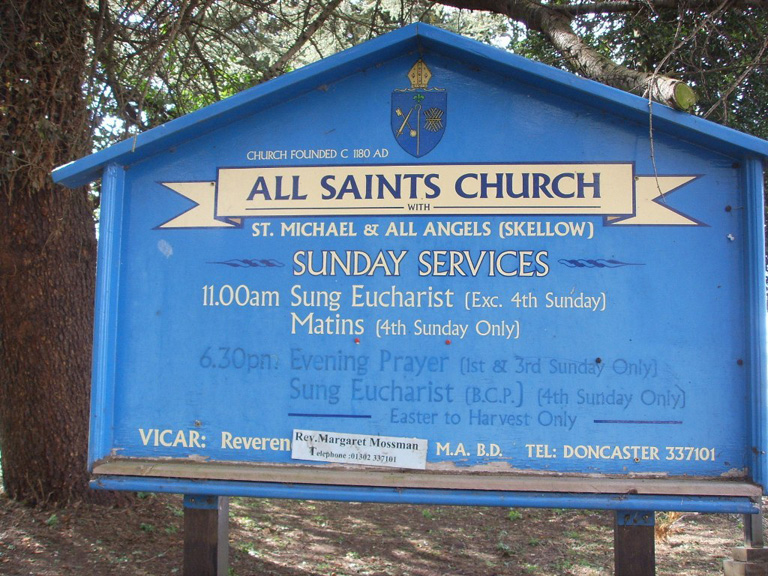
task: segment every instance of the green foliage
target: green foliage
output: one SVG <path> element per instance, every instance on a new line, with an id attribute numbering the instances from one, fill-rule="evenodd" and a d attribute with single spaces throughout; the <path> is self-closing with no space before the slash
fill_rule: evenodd
<path id="1" fill-rule="evenodd" d="M 96 148 L 106 147 L 119 139 L 161 124 L 238 93 L 259 83 L 413 22 L 422 20 L 490 43 L 505 31 L 505 19 L 496 15 L 455 9 L 422 0 L 406 3 L 376 0 L 330 0 L 324 3 L 302 0 L 288 3 L 251 0 L 219 0 L 201 5 L 163 0 L 150 3 L 91 0 L 94 28 L 91 32 L 90 49 L 92 75 L 85 88 L 93 119 L 93 131 Z"/>
<path id="2" fill-rule="evenodd" d="M 691 86 L 696 91 L 697 103 L 693 112 L 709 119 L 764 138 L 768 138 L 768 118 L 761 112 L 768 92 L 768 73 L 766 69 L 766 39 L 768 35 L 768 12 L 764 7 L 746 6 L 729 8 L 718 12 L 701 11 L 686 9 L 660 9 L 643 12 L 641 16 L 625 15 L 614 18 L 614 24 L 604 36 L 605 42 L 614 47 L 610 55 L 628 67 L 651 71 L 679 78 Z"/>
<path id="3" fill-rule="evenodd" d="M 607 58 L 632 70 L 658 74 L 680 79 L 694 90 L 696 102 L 690 106 L 690 112 L 708 119 L 763 138 L 768 138 L 768 116 L 763 113 L 768 95 L 768 7 L 755 5 L 714 8 L 712 4 L 696 9 L 682 1 L 677 8 L 653 8 L 650 3 L 637 2 L 637 10 L 631 12 L 611 11 L 577 15 L 572 22 L 573 29 L 585 42 Z M 507 49 L 523 56 L 563 69 L 569 69 L 567 62 L 539 32 L 532 32 L 521 23 L 511 22 L 502 45 Z M 580 4 L 571 0 L 559 0 L 550 3 L 568 8 Z"/>
<path id="4" fill-rule="evenodd" d="M 90 0 L 93 13 L 90 50 L 92 75 L 85 89 L 94 119 L 93 130 L 97 147 L 168 121 L 238 93 L 261 82 L 418 20 L 436 25 L 556 67 L 568 68 L 565 60 L 540 32 L 532 31 L 526 23 L 485 12 L 463 10 L 423 0 L 405 3 L 393 0 L 347 0 L 276 2 L 257 0 L 220 0 L 199 4 L 161 0 L 151 3 Z M 761 137 L 768 137 L 768 116 L 763 113 L 768 87 L 766 38 L 768 34 L 768 9 L 761 6 L 730 7 L 713 12 L 712 7 L 696 10 L 682 2 L 679 9 L 651 7 L 652 3 L 638 2 L 636 10 L 628 12 L 606 9 L 600 13 L 575 14 L 571 25 L 576 33 L 600 54 L 631 69 L 678 77 L 695 90 L 697 101 L 692 112 Z M 566 11 L 583 4 L 574 0 L 552 0 L 548 3 Z"/>

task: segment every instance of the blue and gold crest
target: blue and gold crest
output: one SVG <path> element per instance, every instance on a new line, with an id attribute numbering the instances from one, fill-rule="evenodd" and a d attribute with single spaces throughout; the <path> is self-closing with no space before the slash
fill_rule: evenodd
<path id="1" fill-rule="evenodd" d="M 427 87 L 432 74 L 422 59 L 418 60 L 407 75 L 411 83 L 411 88 L 397 89 L 392 93 L 391 108 L 391 126 L 396 140 L 401 147 L 412 156 L 421 157 L 433 150 L 440 141 L 445 131 L 447 116 L 447 94 L 444 89 Z"/>

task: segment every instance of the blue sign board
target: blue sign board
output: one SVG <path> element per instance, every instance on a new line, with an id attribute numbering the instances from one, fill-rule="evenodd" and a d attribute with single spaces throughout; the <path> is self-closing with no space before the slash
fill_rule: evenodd
<path id="1" fill-rule="evenodd" d="M 766 482 L 765 323 L 762 169 L 768 143 L 654 104 L 649 132 L 649 102 L 424 25 L 414 25 L 287 75 L 57 170 L 55 179 L 76 186 L 103 176 L 103 187 L 90 462 L 96 486 L 203 493 L 400 501 L 751 511 Z"/>

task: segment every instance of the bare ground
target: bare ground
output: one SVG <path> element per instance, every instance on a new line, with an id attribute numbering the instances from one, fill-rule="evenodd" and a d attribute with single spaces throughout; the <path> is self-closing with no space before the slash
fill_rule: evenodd
<path id="1" fill-rule="evenodd" d="M 378 576 L 608 575 L 612 573 L 613 520 L 611 512 L 345 503 L 232 498 L 230 505 L 230 575 L 323 576 L 363 575 Z M 130 508 L 109 508 L 82 505 L 70 508 L 25 507 L 0 495 L 0 575 L 157 575 L 182 574 L 183 510 L 181 496 L 142 494 Z M 730 556 L 732 547 L 742 544 L 741 516 L 688 514 L 681 517 L 657 514 L 657 524 L 665 532 L 664 539 L 657 539 L 657 575 L 692 576 L 722 574 L 722 560 Z"/>

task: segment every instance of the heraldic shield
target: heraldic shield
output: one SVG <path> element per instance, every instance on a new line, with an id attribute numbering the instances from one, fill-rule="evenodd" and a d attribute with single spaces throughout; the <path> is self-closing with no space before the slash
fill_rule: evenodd
<path id="1" fill-rule="evenodd" d="M 411 69 L 408 75 L 411 82 L 411 88 L 395 90 L 392 94 L 391 107 L 391 125 L 394 136 L 399 145 L 408 153 L 418 158 L 427 154 L 435 148 L 442 138 L 445 131 L 447 115 L 447 92 L 443 89 L 427 87 L 432 74 L 423 61 L 419 60 Z"/>

